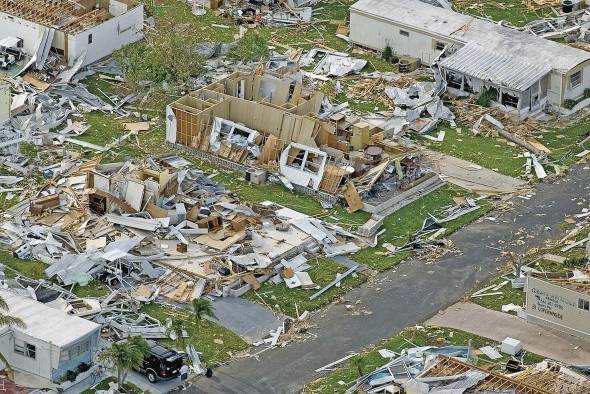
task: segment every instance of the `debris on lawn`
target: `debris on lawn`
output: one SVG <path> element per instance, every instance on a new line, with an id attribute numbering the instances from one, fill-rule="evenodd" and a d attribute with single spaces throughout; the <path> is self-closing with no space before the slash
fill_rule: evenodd
<path id="1" fill-rule="evenodd" d="M 407 348 L 398 353 L 383 349 L 378 352 L 390 361 L 358 379 L 345 392 L 349 394 L 360 392 L 409 392 L 414 393 L 462 391 L 477 392 L 526 392 L 536 394 L 545 394 L 551 392 L 567 393 L 571 394 L 584 392 L 590 388 L 590 379 L 572 367 L 548 359 L 540 363 L 525 366 L 522 362 L 523 351 L 519 350 L 503 361 L 504 357 L 498 350 L 501 346 L 493 347 L 488 345 L 479 349 L 480 354 L 487 357 L 494 365 L 479 366 L 477 351 L 469 346 L 450 346 L 440 347 L 430 346 Z M 353 354 L 326 366 L 321 371 L 345 361 L 353 356 Z"/>

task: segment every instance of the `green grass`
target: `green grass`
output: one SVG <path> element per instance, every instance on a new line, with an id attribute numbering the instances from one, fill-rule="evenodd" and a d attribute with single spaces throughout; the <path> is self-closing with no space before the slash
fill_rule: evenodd
<path id="1" fill-rule="evenodd" d="M 523 166 L 525 163 L 525 159 L 516 157 L 523 152 L 519 148 L 508 145 L 505 140 L 479 135 L 474 135 L 469 127 L 465 125 L 458 125 L 457 129 L 446 126 L 442 127 L 446 134 L 443 142 L 435 142 L 416 135 L 415 139 L 423 145 L 432 150 L 437 151 L 469 161 L 486 168 L 491 169 L 508 176 L 517 177 L 523 173 Z M 438 134 L 437 130 L 434 134 Z"/>
<path id="2" fill-rule="evenodd" d="M 46 279 L 45 270 L 47 265 L 42 262 L 35 260 L 24 260 L 14 257 L 10 251 L 0 250 L 0 263 L 17 271 L 30 278 L 35 279 Z M 7 277 L 14 277 L 14 274 L 10 271 L 6 271 Z"/>
<path id="3" fill-rule="evenodd" d="M 551 11 L 551 7 L 544 7 L 537 10 L 531 10 L 526 7 L 526 0 L 487 0 L 478 2 L 463 2 L 454 4 L 456 8 L 461 12 L 478 16 L 486 17 L 496 21 L 504 20 L 515 26 L 522 26 L 531 21 L 546 17 L 555 16 Z"/>
<path id="4" fill-rule="evenodd" d="M 98 391 L 105 391 L 109 389 L 109 383 L 116 382 L 116 377 L 108 377 L 97 384 L 94 388 L 90 388 L 85 390 L 80 393 L 83 394 L 94 394 Z M 123 382 L 123 388 L 126 393 L 133 394 L 147 394 L 143 390 L 134 384 L 130 382 Z"/>
<path id="5" fill-rule="evenodd" d="M 358 273 L 356 277 L 350 275 L 342 281 L 340 287 L 333 287 L 319 297 L 312 301 L 308 298 L 318 290 L 306 290 L 299 288 L 289 289 L 284 282 L 278 284 L 274 284 L 269 281 L 263 283 L 260 289 L 256 291 L 250 291 L 242 297 L 246 299 L 269 306 L 277 311 L 292 317 L 297 317 L 297 310 L 301 315 L 305 310 L 312 311 L 318 309 L 323 306 L 346 293 L 351 289 L 358 286 L 366 280 L 365 276 Z M 308 272 L 312 280 L 321 287 L 323 287 L 335 279 L 337 273 L 342 274 L 349 269 L 327 258 L 321 257 L 307 261 L 312 267 Z"/>
<path id="6" fill-rule="evenodd" d="M 83 298 L 98 298 L 106 296 L 110 294 L 110 290 L 100 281 L 95 279 L 91 281 L 88 285 L 84 286 L 80 286 L 76 285 L 74 288 L 73 293 L 77 296 Z"/>
<path id="7" fill-rule="evenodd" d="M 568 167 L 580 159 L 574 156 L 585 149 L 590 149 L 590 140 L 583 145 L 579 144 L 582 140 L 590 134 L 590 117 L 585 117 L 565 124 L 551 125 L 534 136 L 551 151 L 550 155 L 555 164 Z"/>
<path id="8" fill-rule="evenodd" d="M 495 341 L 482 337 L 458 330 L 433 327 L 419 328 L 407 328 L 394 337 L 384 341 L 380 345 L 366 351 L 361 356 L 364 375 L 384 365 L 389 359 L 384 358 L 378 353 L 378 349 L 387 349 L 398 353 L 405 349 L 417 346 L 445 346 L 450 345 L 465 346 L 471 343 L 473 350 L 487 345 L 494 346 L 499 345 Z M 342 367 L 335 370 L 313 382 L 304 389 L 304 393 L 342 393 L 353 384 L 360 375 L 351 358 Z M 508 356 L 504 355 L 502 359 L 496 360 L 493 363 L 483 355 L 478 355 L 480 351 L 474 350 L 474 354 L 478 356 L 477 366 L 492 367 L 508 360 Z M 527 352 L 524 358 L 525 365 L 542 361 L 543 357 Z"/>
<path id="9" fill-rule="evenodd" d="M 192 343 L 196 350 L 203 353 L 202 359 L 206 363 L 208 367 L 215 367 L 227 361 L 234 355 L 248 348 L 247 343 L 234 333 L 215 323 L 207 320 L 203 320 L 197 325 L 194 320 L 191 313 L 185 310 L 175 309 L 157 304 L 153 303 L 143 305 L 141 310 L 164 323 L 167 318 L 180 319 L 186 322 L 185 328 L 190 337 L 185 339 L 185 344 Z M 162 341 L 165 345 L 175 347 L 179 349 L 182 347 L 180 341 L 166 340 Z"/>
<path id="10" fill-rule="evenodd" d="M 376 270 L 381 271 L 391 268 L 410 256 L 409 252 L 398 253 L 388 257 L 382 245 L 387 242 L 397 246 L 403 246 L 416 231 L 422 227 L 423 221 L 427 218 L 429 213 L 436 215 L 443 208 L 450 205 L 454 205 L 453 197 L 466 195 L 466 191 L 446 185 L 399 210 L 386 218 L 382 227 L 386 232 L 379 237 L 379 243 L 377 247 L 364 249 L 353 255 L 353 259 Z M 479 202 L 481 208 L 445 224 L 446 231 L 445 236 L 449 235 L 465 225 L 484 215 L 493 209 L 493 204 L 488 201 L 483 200 Z"/>

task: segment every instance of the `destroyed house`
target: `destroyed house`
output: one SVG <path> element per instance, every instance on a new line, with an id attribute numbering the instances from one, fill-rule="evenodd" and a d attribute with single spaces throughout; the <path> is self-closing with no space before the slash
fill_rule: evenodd
<path id="1" fill-rule="evenodd" d="M 71 315 L 30 298 L 20 295 L 8 290 L 0 290 L 0 295 L 6 302 L 9 308 L 11 316 L 18 317 L 25 323 L 25 327 L 14 326 L 10 327 L 5 326 L 0 328 L 0 351 L 6 358 L 13 369 L 34 375 L 53 382 L 64 376 L 69 370 L 75 370 L 83 363 L 90 365 L 93 359 L 100 333 L 100 325 L 79 317 Z"/>
<path id="2" fill-rule="evenodd" d="M 565 273 L 528 273 L 526 287 L 526 312 L 528 321 L 553 328 L 581 338 L 590 339 L 590 272 L 586 270 L 576 270 Z"/>
<path id="3" fill-rule="evenodd" d="M 482 393 L 546 394 L 581 394 L 590 392 L 590 383 L 587 377 L 571 369 L 549 361 L 545 361 L 508 376 L 471 365 L 455 358 L 439 354 L 422 373 L 410 384 L 405 384 L 406 392 L 419 393 L 429 392 L 452 393 L 459 392 L 467 394 Z"/>
<path id="4" fill-rule="evenodd" d="M 415 57 L 425 64 L 437 63 L 450 91 L 455 89 L 470 93 L 487 93 L 492 101 L 506 111 L 522 117 L 540 111 L 546 103 L 562 107 L 565 100 L 578 100 L 584 97 L 584 90 L 590 87 L 590 53 L 499 24 L 417 1 L 387 0 L 362 0 L 352 5 L 350 13 L 350 41 L 357 45 L 380 51 L 389 46 L 395 54 Z"/>
<path id="5" fill-rule="evenodd" d="M 0 0 L 0 41 L 7 38 L 16 38 L 22 40 L 22 48 L 38 68 L 42 67 L 51 49 L 64 58 L 69 66 L 79 64 L 83 66 L 108 56 L 114 51 L 126 45 L 140 40 L 143 36 L 143 4 L 135 0 Z"/>
<path id="6" fill-rule="evenodd" d="M 367 123 L 356 117 L 340 113 L 322 112 L 324 97 L 323 93 L 306 91 L 299 82 L 288 78 L 280 79 L 271 75 L 250 74 L 237 72 L 204 88 L 191 93 L 167 106 L 167 142 L 190 148 L 202 157 L 235 169 L 234 162 L 242 166 L 238 169 L 257 167 L 282 176 L 283 182 L 312 193 L 322 192 L 332 196 L 339 194 L 345 184 L 350 180 L 357 186 L 359 193 L 368 192 L 395 160 L 399 163 L 417 149 L 404 147 L 385 137 L 383 130 Z M 401 163 L 397 175 L 403 175 Z M 413 166 L 415 161 L 407 161 Z"/>

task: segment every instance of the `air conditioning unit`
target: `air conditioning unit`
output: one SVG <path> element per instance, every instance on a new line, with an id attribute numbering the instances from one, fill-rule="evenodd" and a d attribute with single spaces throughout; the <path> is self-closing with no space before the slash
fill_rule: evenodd
<path id="1" fill-rule="evenodd" d="M 246 181 L 255 184 L 259 185 L 265 183 L 267 178 L 267 171 L 261 169 L 257 169 L 251 168 L 246 170 L 245 177 L 244 177 Z"/>

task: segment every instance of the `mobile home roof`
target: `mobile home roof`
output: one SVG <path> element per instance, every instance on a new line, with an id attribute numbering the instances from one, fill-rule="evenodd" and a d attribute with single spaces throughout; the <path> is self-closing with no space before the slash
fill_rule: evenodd
<path id="1" fill-rule="evenodd" d="M 8 313 L 11 316 L 21 318 L 26 325 L 26 328 L 13 328 L 33 338 L 36 338 L 44 342 L 53 344 L 59 347 L 65 346 L 88 334 L 99 329 L 100 325 L 79 317 L 69 315 L 66 313 L 48 306 L 32 299 L 7 290 L 0 290 L 0 295 L 6 302 L 9 308 Z"/>
<path id="2" fill-rule="evenodd" d="M 368 15 L 378 19 L 414 28 L 435 35 L 442 35 L 465 43 L 474 42 L 479 44 L 491 51 L 515 57 L 531 64 L 550 67 L 555 70 L 560 70 L 564 72 L 590 59 L 590 53 L 535 36 L 521 31 L 488 21 L 430 5 L 417 0 L 361 0 L 351 6 L 351 13 Z"/>

